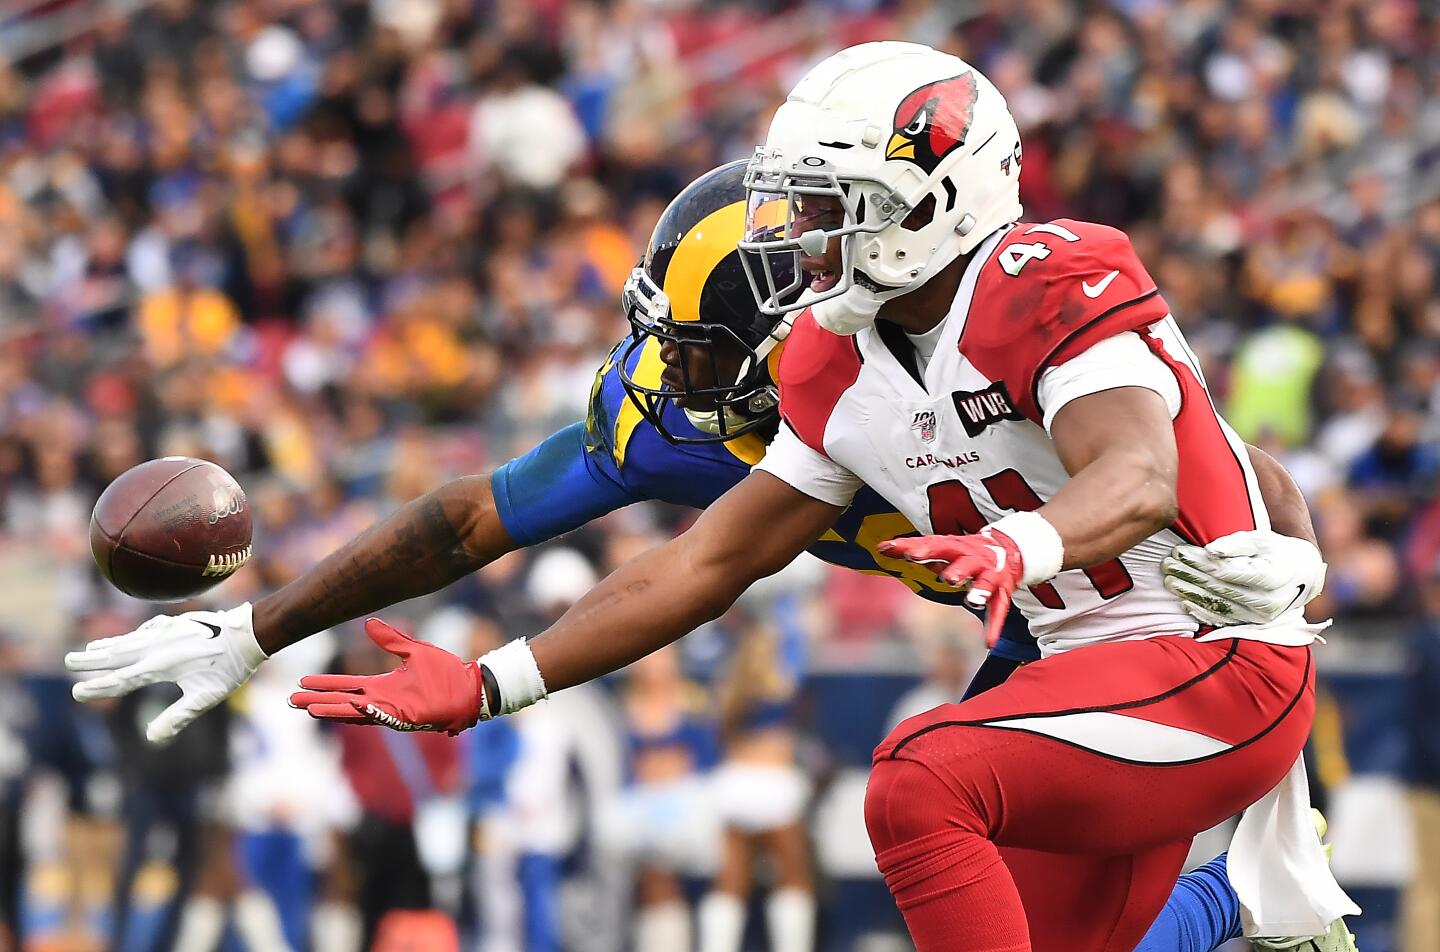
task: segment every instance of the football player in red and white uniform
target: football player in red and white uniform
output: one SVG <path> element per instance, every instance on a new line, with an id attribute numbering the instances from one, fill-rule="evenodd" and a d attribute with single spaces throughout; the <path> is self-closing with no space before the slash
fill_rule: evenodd
<path id="1" fill-rule="evenodd" d="M 945 580 L 969 585 L 973 604 L 990 603 L 992 629 L 1014 598 L 1048 656 L 985 694 L 904 722 L 876 751 L 866 819 L 879 864 L 921 950 L 1130 952 L 1165 900 L 1194 834 L 1265 799 L 1262 829 L 1284 841 L 1290 881 L 1251 891 L 1246 909 L 1252 934 L 1319 933 L 1353 906 L 1326 872 L 1317 842 L 1294 831 L 1309 815 L 1295 795 L 1297 758 L 1313 719 L 1312 644 L 1318 631 L 1296 608 L 1269 624 L 1201 628 L 1162 583 L 1161 560 L 1178 542 L 1204 543 L 1269 525 L 1244 448 L 1218 416 L 1167 306 L 1122 232 L 1083 222 L 1021 223 L 1019 136 L 1002 97 L 982 75 L 957 58 L 914 44 L 864 44 L 831 57 L 807 74 L 780 109 L 750 168 L 752 252 L 795 256 L 810 280 L 779 368 L 783 428 L 756 471 L 707 510 L 688 533 L 618 569 L 544 634 L 488 665 L 487 709 L 503 711 L 623 665 L 721 612 L 754 580 L 783 566 L 828 527 L 865 482 L 930 535 L 893 541 L 889 554 L 940 565 Z M 762 308 L 783 312 L 788 294 L 763 267 Z M 1238 840 L 1231 854 L 1231 879 L 1257 852 Z"/>
<path id="2" fill-rule="evenodd" d="M 931 535 L 892 541 L 887 553 L 940 566 L 941 579 L 970 585 L 972 604 L 989 604 L 992 632 L 1014 598 L 1047 657 L 983 696 L 907 720 L 878 748 L 867 798 L 867 823 L 879 864 L 920 948 L 964 948 L 1131 950 L 1153 917 L 1196 832 L 1266 797 L 1291 803 L 1289 826 L 1298 825 L 1295 765 L 1314 712 L 1311 644 L 1320 631 L 1296 610 L 1269 624 L 1200 629 L 1162 583 L 1161 562 L 1176 543 L 1200 544 L 1269 525 L 1244 446 L 1215 411 L 1194 358 L 1125 234 L 1090 222 L 1021 222 L 1017 183 L 1023 158 L 1018 132 L 998 91 L 966 63 L 923 47 L 877 44 L 844 51 L 813 69 L 778 112 L 751 169 L 751 251 L 794 256 L 811 279 L 779 369 L 783 430 L 758 468 L 813 499 L 841 506 L 863 481 Z M 1296 877 L 1292 895 L 1265 908 L 1259 895 L 1241 893 L 1254 930 L 1310 916 L 1315 933 L 1353 905 L 1323 872 Z M 761 306 L 776 309 L 783 294 L 762 267 Z"/>
<path id="3" fill-rule="evenodd" d="M 1160 565 L 1172 546 L 1269 526 L 1243 444 L 1215 412 L 1196 364 L 1157 289 L 1122 232 L 1089 222 L 1016 222 L 1019 141 L 983 77 L 960 68 L 908 95 L 876 147 L 940 186 L 920 200 L 821 144 L 866 146 L 863 128 L 847 138 L 828 103 L 873 93 L 891 63 L 846 63 L 786 104 L 752 167 L 753 251 L 800 254 L 803 271 L 816 276 L 779 368 L 784 429 L 759 468 L 811 497 L 840 505 L 865 482 L 932 535 L 894 541 L 881 552 L 936 565 L 942 580 L 969 584 L 974 604 L 989 602 L 992 633 L 1014 598 L 1049 658 L 982 698 L 934 710 L 901 724 L 876 751 L 866 821 L 883 871 L 920 949 L 962 948 L 1132 949 L 1198 831 L 1259 799 L 1286 777 L 1310 728 L 1313 676 L 1309 647 L 1319 629 L 1296 613 L 1277 624 L 1202 630 L 1163 586 Z M 989 201 L 967 207 L 950 198 L 978 182 L 990 184 Z"/>

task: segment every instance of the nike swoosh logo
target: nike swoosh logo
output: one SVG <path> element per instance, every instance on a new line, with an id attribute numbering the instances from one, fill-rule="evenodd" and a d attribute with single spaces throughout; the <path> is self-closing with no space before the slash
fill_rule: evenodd
<path id="1" fill-rule="evenodd" d="M 199 624 L 210 630 L 213 633 L 208 637 L 212 639 L 221 635 L 222 631 L 221 627 L 209 622 L 194 620 Z"/>
<path id="2" fill-rule="evenodd" d="M 1306 586 L 1303 584 L 1297 586 L 1297 592 L 1291 601 L 1281 613 L 1283 615 L 1284 613 L 1289 611 L 1304 594 L 1306 590 Z"/>
<path id="3" fill-rule="evenodd" d="M 1093 299 L 1103 294 L 1110 284 L 1118 275 L 1118 270 L 1113 270 L 1093 286 L 1082 280 L 1082 291 L 1088 297 Z"/>

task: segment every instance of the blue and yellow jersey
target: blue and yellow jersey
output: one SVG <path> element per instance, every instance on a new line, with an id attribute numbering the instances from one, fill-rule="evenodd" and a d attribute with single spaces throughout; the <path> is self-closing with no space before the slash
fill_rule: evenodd
<path id="1" fill-rule="evenodd" d="M 514 541 L 530 546 L 573 530 L 598 517 L 635 502 L 653 499 L 703 510 L 739 482 L 764 455 L 766 439 L 753 433 L 725 443 L 673 444 L 662 438 L 626 395 L 618 372 L 619 346 L 594 378 L 587 419 L 557 432 L 528 453 L 501 466 L 491 479 L 499 517 Z M 864 486 L 835 524 L 809 550 L 826 562 L 869 574 L 894 576 L 922 597 L 946 604 L 963 605 L 963 592 L 940 581 L 927 567 L 878 554 L 879 542 L 917 532 L 908 520 L 871 488 Z M 639 384 L 658 387 L 662 366 L 657 339 L 630 353 L 628 371 Z M 1038 650 L 1014 612 L 996 653 L 1017 662 L 1038 659 Z M 699 435 L 680 408 L 665 403 L 663 422 L 672 433 Z"/>

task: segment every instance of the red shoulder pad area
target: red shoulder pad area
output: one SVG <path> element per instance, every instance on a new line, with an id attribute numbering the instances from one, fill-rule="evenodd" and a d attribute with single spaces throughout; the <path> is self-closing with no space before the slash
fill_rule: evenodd
<path id="1" fill-rule="evenodd" d="M 855 338 L 837 335 L 820 327 L 807 308 L 794 322 L 790 333 L 786 339 L 778 363 L 778 383 L 781 416 L 802 441 L 819 453 L 825 454 L 824 435 L 831 413 L 842 395 L 857 380 L 862 362 Z"/>
<path id="2" fill-rule="evenodd" d="M 1043 417 L 1035 396 L 1043 370 L 1066 362 L 1107 337 L 1142 328 L 1166 317 L 1170 311 L 1124 232 L 1104 225 L 1061 218 L 1051 223 L 1018 223 L 1002 240 L 985 263 L 978 278 L 960 344 L 961 351 L 979 371 L 995 382 L 1003 382 L 1017 409 L 1035 423 Z"/>

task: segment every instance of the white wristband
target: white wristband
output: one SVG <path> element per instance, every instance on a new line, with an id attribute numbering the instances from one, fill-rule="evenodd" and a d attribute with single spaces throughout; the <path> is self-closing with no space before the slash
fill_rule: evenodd
<path id="1" fill-rule="evenodd" d="M 987 527 L 1003 533 L 1014 541 L 1020 553 L 1024 572 L 1021 583 L 1028 586 L 1048 580 L 1059 573 L 1063 564 L 1064 552 L 1063 542 L 1058 532 L 1044 517 L 1034 512 L 1018 512 L 1006 516 Z"/>
<path id="2" fill-rule="evenodd" d="M 259 645 L 253 626 L 253 606 L 251 602 L 246 602 L 236 607 L 220 613 L 224 618 L 227 627 L 235 633 L 234 643 L 243 662 L 253 671 L 269 657 Z"/>
<path id="3" fill-rule="evenodd" d="M 490 671 L 499 689 L 501 707 L 496 715 L 510 714 L 529 706 L 537 701 L 546 697 L 548 693 L 534 657 L 525 639 L 520 638 L 488 652 L 477 661 Z"/>

